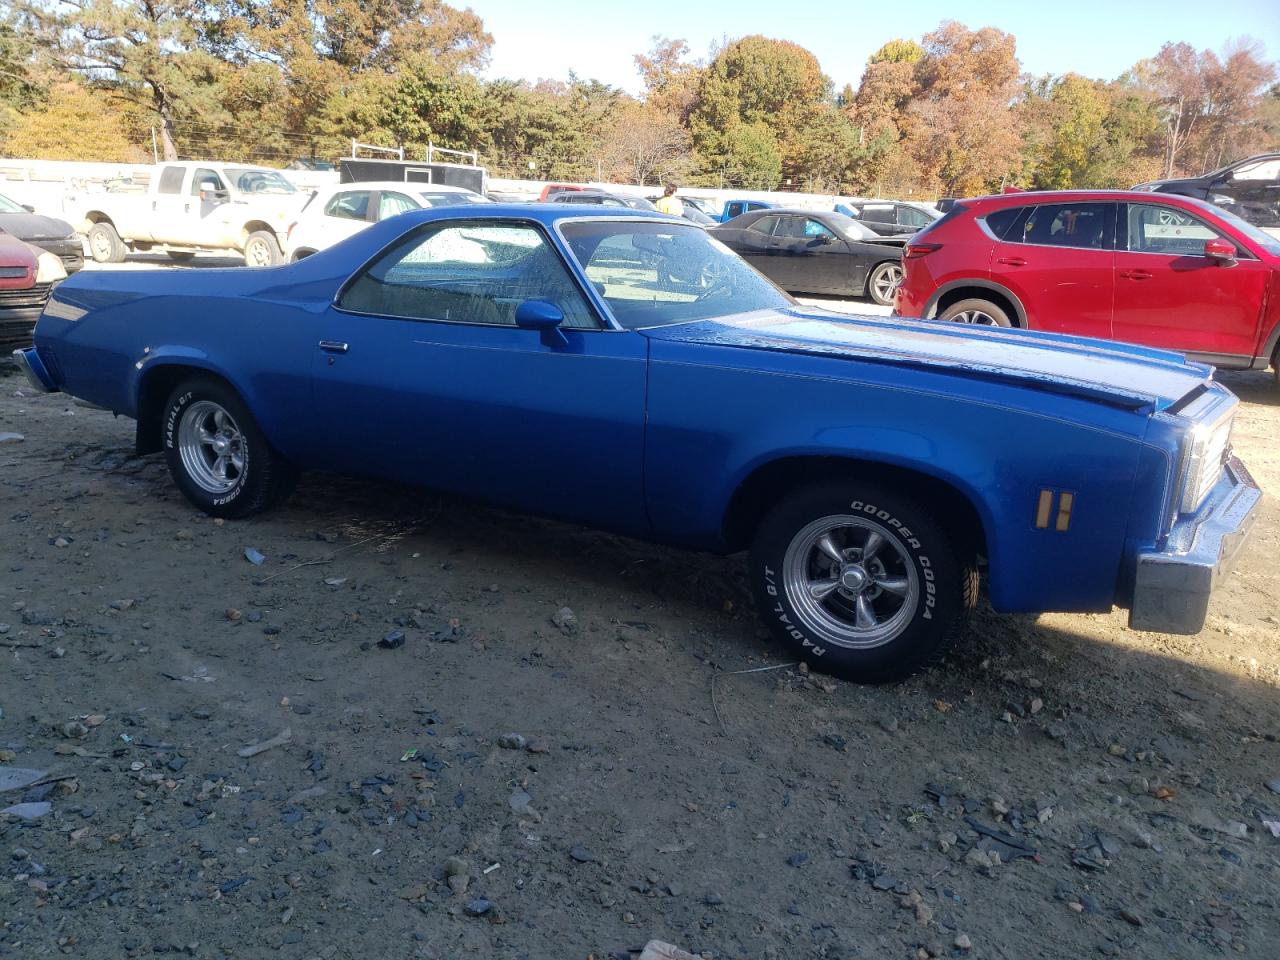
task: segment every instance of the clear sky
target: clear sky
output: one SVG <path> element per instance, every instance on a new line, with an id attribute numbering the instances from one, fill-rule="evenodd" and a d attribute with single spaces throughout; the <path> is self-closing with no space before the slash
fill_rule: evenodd
<path id="1" fill-rule="evenodd" d="M 755 33 L 796 42 L 812 51 L 838 90 L 846 83 L 857 85 L 868 56 L 888 40 L 899 37 L 917 39 L 946 19 L 955 19 L 973 28 L 990 25 L 1015 35 L 1022 69 L 1035 74 L 1072 72 L 1112 80 L 1139 59 L 1154 55 L 1165 41 L 1186 41 L 1199 48 L 1219 49 L 1231 38 L 1246 34 L 1264 41 L 1268 58 L 1280 61 L 1280 0 L 1028 0 L 984 3 L 973 0 L 843 0 L 648 0 L 624 3 L 602 0 L 452 0 L 455 6 L 471 6 L 495 38 L 488 77 L 566 79 L 569 71 L 638 93 L 639 83 L 631 55 L 647 51 L 655 34 L 686 39 L 696 57 L 704 57 L 713 43 Z"/>

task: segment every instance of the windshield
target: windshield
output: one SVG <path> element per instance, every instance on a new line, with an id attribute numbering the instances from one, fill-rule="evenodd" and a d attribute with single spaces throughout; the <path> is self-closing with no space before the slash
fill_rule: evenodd
<path id="1" fill-rule="evenodd" d="M 293 184 L 276 171 L 256 168 L 226 168 L 225 172 L 238 192 L 249 194 L 292 194 L 298 192 Z"/>
<path id="2" fill-rule="evenodd" d="M 765 309 L 780 309 L 796 303 L 739 257 L 699 227 L 657 222 L 590 220 L 562 224 L 560 230 L 584 273 L 606 302 L 618 323 L 628 329 L 664 326 Z"/>
<path id="3" fill-rule="evenodd" d="M 28 211 L 19 204 L 0 194 L 0 213 L 27 213 Z"/>
<path id="4" fill-rule="evenodd" d="M 857 241 L 877 237 L 874 231 L 843 213 L 833 212 L 824 217 L 823 222 L 829 227 L 833 228 L 845 238 Z"/>
<path id="5" fill-rule="evenodd" d="M 1272 254 L 1280 257 L 1280 240 L 1245 220 L 1236 214 L 1222 207 L 1204 203 L 1205 208 L 1233 226 L 1243 235 Z"/>

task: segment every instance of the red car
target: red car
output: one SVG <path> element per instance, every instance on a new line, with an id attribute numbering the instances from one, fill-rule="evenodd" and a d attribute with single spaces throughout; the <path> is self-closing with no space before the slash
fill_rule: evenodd
<path id="1" fill-rule="evenodd" d="M 1014 193 L 959 201 L 944 217 L 913 236 L 904 251 L 904 278 L 896 294 L 896 312 L 900 316 L 1027 328 L 1124 341 L 1180 351 L 1224 368 L 1263 369 L 1276 364 L 1280 377 L 1280 240 L 1226 211 L 1197 199 L 1132 191 L 1063 191 Z"/>
<path id="2" fill-rule="evenodd" d="M 32 329 L 43 308 L 51 287 L 49 282 L 40 282 L 37 252 L 25 243 L 0 230 L 0 360 L 7 360 L 11 349 L 30 345 Z"/>

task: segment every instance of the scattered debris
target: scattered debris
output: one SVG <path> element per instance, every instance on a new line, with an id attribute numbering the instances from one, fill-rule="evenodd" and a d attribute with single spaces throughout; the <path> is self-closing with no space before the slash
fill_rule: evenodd
<path id="1" fill-rule="evenodd" d="M 261 552 L 254 548 L 245 548 L 244 555 L 247 561 L 256 566 L 262 565 L 266 558 Z"/>
<path id="2" fill-rule="evenodd" d="M 51 804 L 45 800 L 41 802 L 24 802 L 0 810 L 0 815 L 7 815 L 26 820 L 33 820 L 47 815 L 51 810 Z"/>
<path id="3" fill-rule="evenodd" d="M 292 739 L 291 728 L 285 728 L 282 732 L 267 740 L 245 746 L 237 751 L 239 757 L 248 758 L 289 743 Z"/>

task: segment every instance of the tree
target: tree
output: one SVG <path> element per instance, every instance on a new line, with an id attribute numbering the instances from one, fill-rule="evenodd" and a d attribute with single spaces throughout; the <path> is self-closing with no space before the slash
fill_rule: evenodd
<path id="1" fill-rule="evenodd" d="M 123 109 L 101 92 L 91 89 L 71 78 L 53 85 L 46 101 L 16 117 L 5 138 L 3 151 L 8 156 L 61 160 L 124 162 L 144 162 L 149 155 L 136 145 L 141 138 L 142 118 Z"/>
<path id="2" fill-rule="evenodd" d="M 919 126 L 912 131 L 908 147 L 919 166 L 931 176 L 946 195 L 968 195 L 999 187 L 1018 166 L 1019 148 L 1017 121 L 1012 109 L 1020 69 L 1013 36 L 990 27 L 974 31 L 949 20 L 923 39 L 924 56 L 915 64 L 916 93 L 909 108 Z"/>
<path id="3" fill-rule="evenodd" d="M 657 111 L 671 115 L 681 122 L 685 122 L 694 104 L 699 80 L 703 69 L 699 63 L 688 61 L 689 49 L 687 41 L 654 36 L 648 54 L 636 54 L 633 58 L 645 88 L 644 103 Z"/>
<path id="4" fill-rule="evenodd" d="M 602 162 L 610 178 L 644 186 L 649 181 L 670 182 L 682 179 L 691 169 L 693 157 L 689 135 L 675 114 L 660 111 L 649 104 L 628 103 L 623 105 L 615 115 L 612 128 L 604 139 Z"/>
<path id="5" fill-rule="evenodd" d="M 198 46 L 201 25 L 208 14 L 207 5 L 197 0 L 33 0 L 24 8 L 41 34 L 42 47 L 59 68 L 99 82 L 116 99 L 152 112 L 157 120 L 164 159 L 177 159 L 175 121 L 184 116 L 200 116 L 215 104 L 209 93 L 215 82 L 218 63 Z"/>

